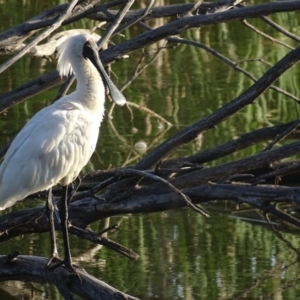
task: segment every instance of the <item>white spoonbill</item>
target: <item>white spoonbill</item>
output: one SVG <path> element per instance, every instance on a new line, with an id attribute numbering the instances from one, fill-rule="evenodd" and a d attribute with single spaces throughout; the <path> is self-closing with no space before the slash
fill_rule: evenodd
<path id="1" fill-rule="evenodd" d="M 63 97 L 51 105 L 43 109 L 33 116 L 15 138 L 8 150 L 0 167 L 0 210 L 10 207 L 16 202 L 23 199 L 29 195 L 44 190 L 49 190 L 47 202 L 48 208 L 52 209 L 52 214 L 49 213 L 52 249 L 52 256 L 50 260 L 57 255 L 54 232 L 52 195 L 51 190 L 54 185 L 61 184 L 63 188 L 60 210 L 60 216 L 64 241 L 65 256 L 64 261 L 65 265 L 72 268 L 72 261 L 69 246 L 67 226 L 67 187 L 79 174 L 81 170 L 88 162 L 95 149 L 98 137 L 100 124 L 104 116 L 105 84 L 109 87 L 112 98 L 119 105 L 125 104 L 126 100 L 107 75 L 99 58 L 97 45 L 93 37 L 87 34 L 79 34 L 68 39 L 58 48 L 58 70 L 61 76 L 66 76 L 74 71 L 77 79 L 77 89 L 72 93 Z"/>

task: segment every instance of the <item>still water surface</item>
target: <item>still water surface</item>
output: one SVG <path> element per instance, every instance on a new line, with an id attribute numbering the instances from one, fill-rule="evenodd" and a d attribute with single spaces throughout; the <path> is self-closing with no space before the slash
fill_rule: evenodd
<path id="1" fill-rule="evenodd" d="M 299 231 L 286 231 L 281 238 L 267 227 L 247 223 L 238 218 L 231 218 L 226 203 L 217 208 L 212 206 L 206 207 L 211 213 L 211 218 L 206 219 L 187 209 L 142 215 L 124 216 L 120 230 L 109 237 L 140 254 L 139 260 L 133 262 L 110 251 L 71 236 L 72 251 L 77 263 L 93 275 L 123 291 L 143 299 L 296 299 L 300 296 L 298 280 L 299 269 L 298 254 L 291 246 L 299 247 Z M 134 103 L 148 107 L 174 125 L 170 128 L 157 118 L 137 109 L 115 108 L 111 119 L 106 118 L 101 128 L 101 135 L 96 152 L 85 170 L 105 169 L 116 166 L 133 164 L 144 155 L 134 151 L 133 145 L 140 141 L 146 142 L 149 147 L 148 151 L 181 129 L 205 116 L 234 98 L 251 85 L 251 81 L 204 51 L 190 46 L 183 45 L 162 52 L 158 59 L 124 91 L 126 98 Z M 290 100 L 269 90 L 257 100 L 256 104 L 248 107 L 203 136 L 203 145 L 195 141 L 179 149 L 172 156 L 184 156 L 226 141 L 253 129 L 299 118 L 299 108 Z M 233 60 L 261 58 L 273 64 L 289 51 L 283 47 L 275 45 L 243 27 L 239 21 L 185 32 L 182 37 L 203 42 Z M 34 114 L 43 107 L 50 104 L 57 94 L 57 87 L 14 107 L 0 117 L 1 134 L 0 145 L 5 145 Z M 56 61 L 25 57 L 0 76 L 0 94 L 5 93 L 39 76 L 55 69 Z M 20 23 L 60 1 L 35 1 L 22 1 L 22 7 L 19 1 L 0 2 L 0 32 Z M 11 282 L 0 284 L 0 299 L 62 299 L 56 289 L 51 286 Z M 22 236 L 1 244 L 1 255 L 19 249 L 24 254 L 49 256 L 49 234 Z M 131 77 L 142 53 L 136 52 L 127 58 L 112 65 L 120 87 Z M 299 67 L 294 67 L 275 84 L 299 97 Z M 295 33 L 299 32 L 300 15 L 296 13 L 272 16 L 274 20 Z M 244 62 L 240 64 L 258 78 L 268 69 L 268 65 L 258 62 Z M 253 24 L 294 47 L 295 43 L 280 35 L 256 20 L 252 20 Z M 241 153 L 220 159 L 217 163 L 252 154 L 260 150 L 262 146 L 254 146 Z M 67 28 L 92 28 L 96 22 L 86 20 L 77 23 Z M 29 201 L 25 205 L 42 205 L 43 202 Z M 155 45 L 147 49 L 151 55 L 159 45 Z M 126 36 L 138 34 L 141 30 L 135 29 Z M 161 1 L 161 5 L 175 3 L 175 1 Z M 9 57 L 1 55 L 0 64 Z M 111 222 L 117 221 L 122 217 L 114 217 Z M 17 210 L 22 208 L 21 204 L 12 209 Z M 123 39 L 118 37 L 115 41 L 120 43 Z M 110 110 L 110 102 L 105 109 Z M 59 244 L 61 254 L 63 244 Z"/>

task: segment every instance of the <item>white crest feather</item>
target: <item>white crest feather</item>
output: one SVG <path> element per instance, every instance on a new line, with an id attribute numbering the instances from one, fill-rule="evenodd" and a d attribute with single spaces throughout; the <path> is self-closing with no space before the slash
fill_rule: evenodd
<path id="1" fill-rule="evenodd" d="M 61 77 L 66 76 L 70 75 L 68 74 L 73 74 L 73 70 L 71 64 L 71 59 L 82 54 L 83 46 L 84 42 L 87 41 L 90 36 L 89 34 L 83 33 L 81 34 L 77 34 L 67 39 L 61 43 L 58 47 L 58 63 L 57 68 L 59 72 Z"/>
<path id="2" fill-rule="evenodd" d="M 57 68 L 61 77 L 68 76 L 68 75 L 73 73 L 73 70 L 71 66 L 69 58 L 70 58 L 70 46 L 71 44 L 69 40 L 67 40 L 62 43 L 62 44 L 59 45 L 58 50 L 58 63 Z"/>
<path id="3" fill-rule="evenodd" d="M 97 40 L 101 37 L 93 32 L 92 35 L 89 31 L 85 30 L 70 30 L 68 33 L 63 36 L 59 38 L 60 42 L 60 44 L 58 47 L 58 63 L 57 68 L 61 77 L 68 76 L 69 74 L 73 74 L 73 70 L 71 66 L 70 59 L 72 54 L 75 55 L 76 50 L 80 51 L 83 49 L 76 49 L 78 44 L 78 39 L 82 38 L 82 40 L 88 40 L 88 38 L 92 37 L 96 40 Z M 71 33 L 71 37 L 70 39 L 70 35 Z"/>

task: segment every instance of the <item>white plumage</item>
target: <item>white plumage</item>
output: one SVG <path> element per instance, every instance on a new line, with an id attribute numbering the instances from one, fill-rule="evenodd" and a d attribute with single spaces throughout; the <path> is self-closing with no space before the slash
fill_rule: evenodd
<path id="1" fill-rule="evenodd" d="M 110 87 L 111 93 L 117 103 L 122 105 L 126 100 L 112 84 L 107 75 L 98 70 L 98 57 L 90 59 L 90 55 L 96 44 L 92 37 L 86 34 L 81 34 L 70 38 L 59 47 L 58 71 L 62 77 L 74 72 L 77 79 L 77 91 L 63 97 L 51 105 L 38 112 L 24 127 L 15 138 L 10 146 L 0 167 L 0 209 L 2 210 L 13 205 L 17 201 L 22 199 L 35 192 L 46 190 L 59 183 L 65 186 L 72 182 L 78 175 L 82 168 L 86 165 L 95 149 L 99 132 L 99 128 L 104 112 L 105 91 L 103 81 Z"/>

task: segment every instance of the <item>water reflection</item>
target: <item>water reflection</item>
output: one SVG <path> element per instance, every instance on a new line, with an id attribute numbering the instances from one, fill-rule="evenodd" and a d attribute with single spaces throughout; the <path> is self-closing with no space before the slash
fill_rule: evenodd
<path id="1" fill-rule="evenodd" d="M 75 237 L 71 238 L 72 251 L 76 261 L 90 273 L 123 291 L 144 299 L 279 299 L 297 299 L 300 292 L 297 284 L 299 271 L 298 256 L 299 237 L 297 232 L 287 231 L 282 239 L 267 226 L 263 227 L 218 213 L 212 213 L 211 218 L 206 219 L 187 209 L 182 210 L 125 217 L 120 229 L 109 237 L 140 254 L 139 260 L 131 261 L 106 249 Z M 115 108 L 111 118 L 107 117 L 101 129 L 101 138 L 92 160 L 85 170 L 106 169 L 113 166 L 128 165 L 140 160 L 145 154 L 135 151 L 134 146 L 140 141 L 145 141 L 148 151 L 184 127 L 193 123 L 234 98 L 251 84 L 250 80 L 223 64 L 206 52 L 186 45 L 165 51 L 123 92 L 133 104 L 131 110 Z M 253 105 L 248 107 L 213 130 L 198 137 L 195 142 L 180 148 L 173 156 L 193 154 L 201 149 L 206 149 L 216 144 L 220 144 L 254 128 L 293 119 L 298 116 L 299 108 L 279 94 L 268 91 Z M 205 43 L 234 60 L 262 57 L 273 63 L 285 54 L 287 50 L 273 45 L 245 28 L 238 21 L 232 23 L 192 30 L 186 33 L 186 37 Z M 36 111 L 51 103 L 57 92 L 57 87 L 13 108 L 0 118 L 1 133 L 0 144 L 5 145 Z M 21 61 L 0 76 L 0 94 L 4 93 L 30 80 L 55 69 L 56 61 L 24 57 Z M 51 286 L 10 282 L 0 284 L 0 299 L 26 298 L 31 299 L 61 299 L 59 293 Z M 21 236 L 1 245 L 1 253 L 7 253 L 20 248 L 22 253 L 49 256 L 49 234 Z M 16 8 L 17 1 L 5 1 L 1 12 L 1 31 L 7 28 L 7 24 L 17 24 L 52 5 L 51 1 L 43 3 L 32 1 L 31 9 L 26 8 L 22 14 Z M 118 78 L 119 87 L 132 75 L 143 53 L 137 52 L 130 55 L 129 59 L 118 61 L 112 67 Z M 299 95 L 299 72 L 293 68 L 277 82 L 280 87 Z M 269 67 L 256 61 L 243 61 L 242 65 L 251 69 L 252 74 L 258 77 Z M 298 19 L 288 14 L 283 18 L 278 15 L 277 22 L 281 21 L 292 30 L 298 26 Z M 162 120 L 137 106 L 142 106 L 150 109 L 174 125 L 170 128 Z M 254 146 L 235 156 L 252 154 L 260 148 Z M 91 21 L 84 21 L 80 25 L 87 28 L 95 26 Z M 154 53 L 159 45 L 155 44 L 149 48 L 149 53 Z M 8 57 L 0 56 L 0 64 Z M 60 237 L 59 252 L 63 250 Z M 20 204 L 12 210 L 22 209 Z M 234 157 L 227 157 L 219 160 L 224 161 Z M 107 112 L 112 108 L 107 102 Z M 119 221 L 115 216 L 110 222 Z M 33 201 L 32 206 L 38 205 Z"/>

